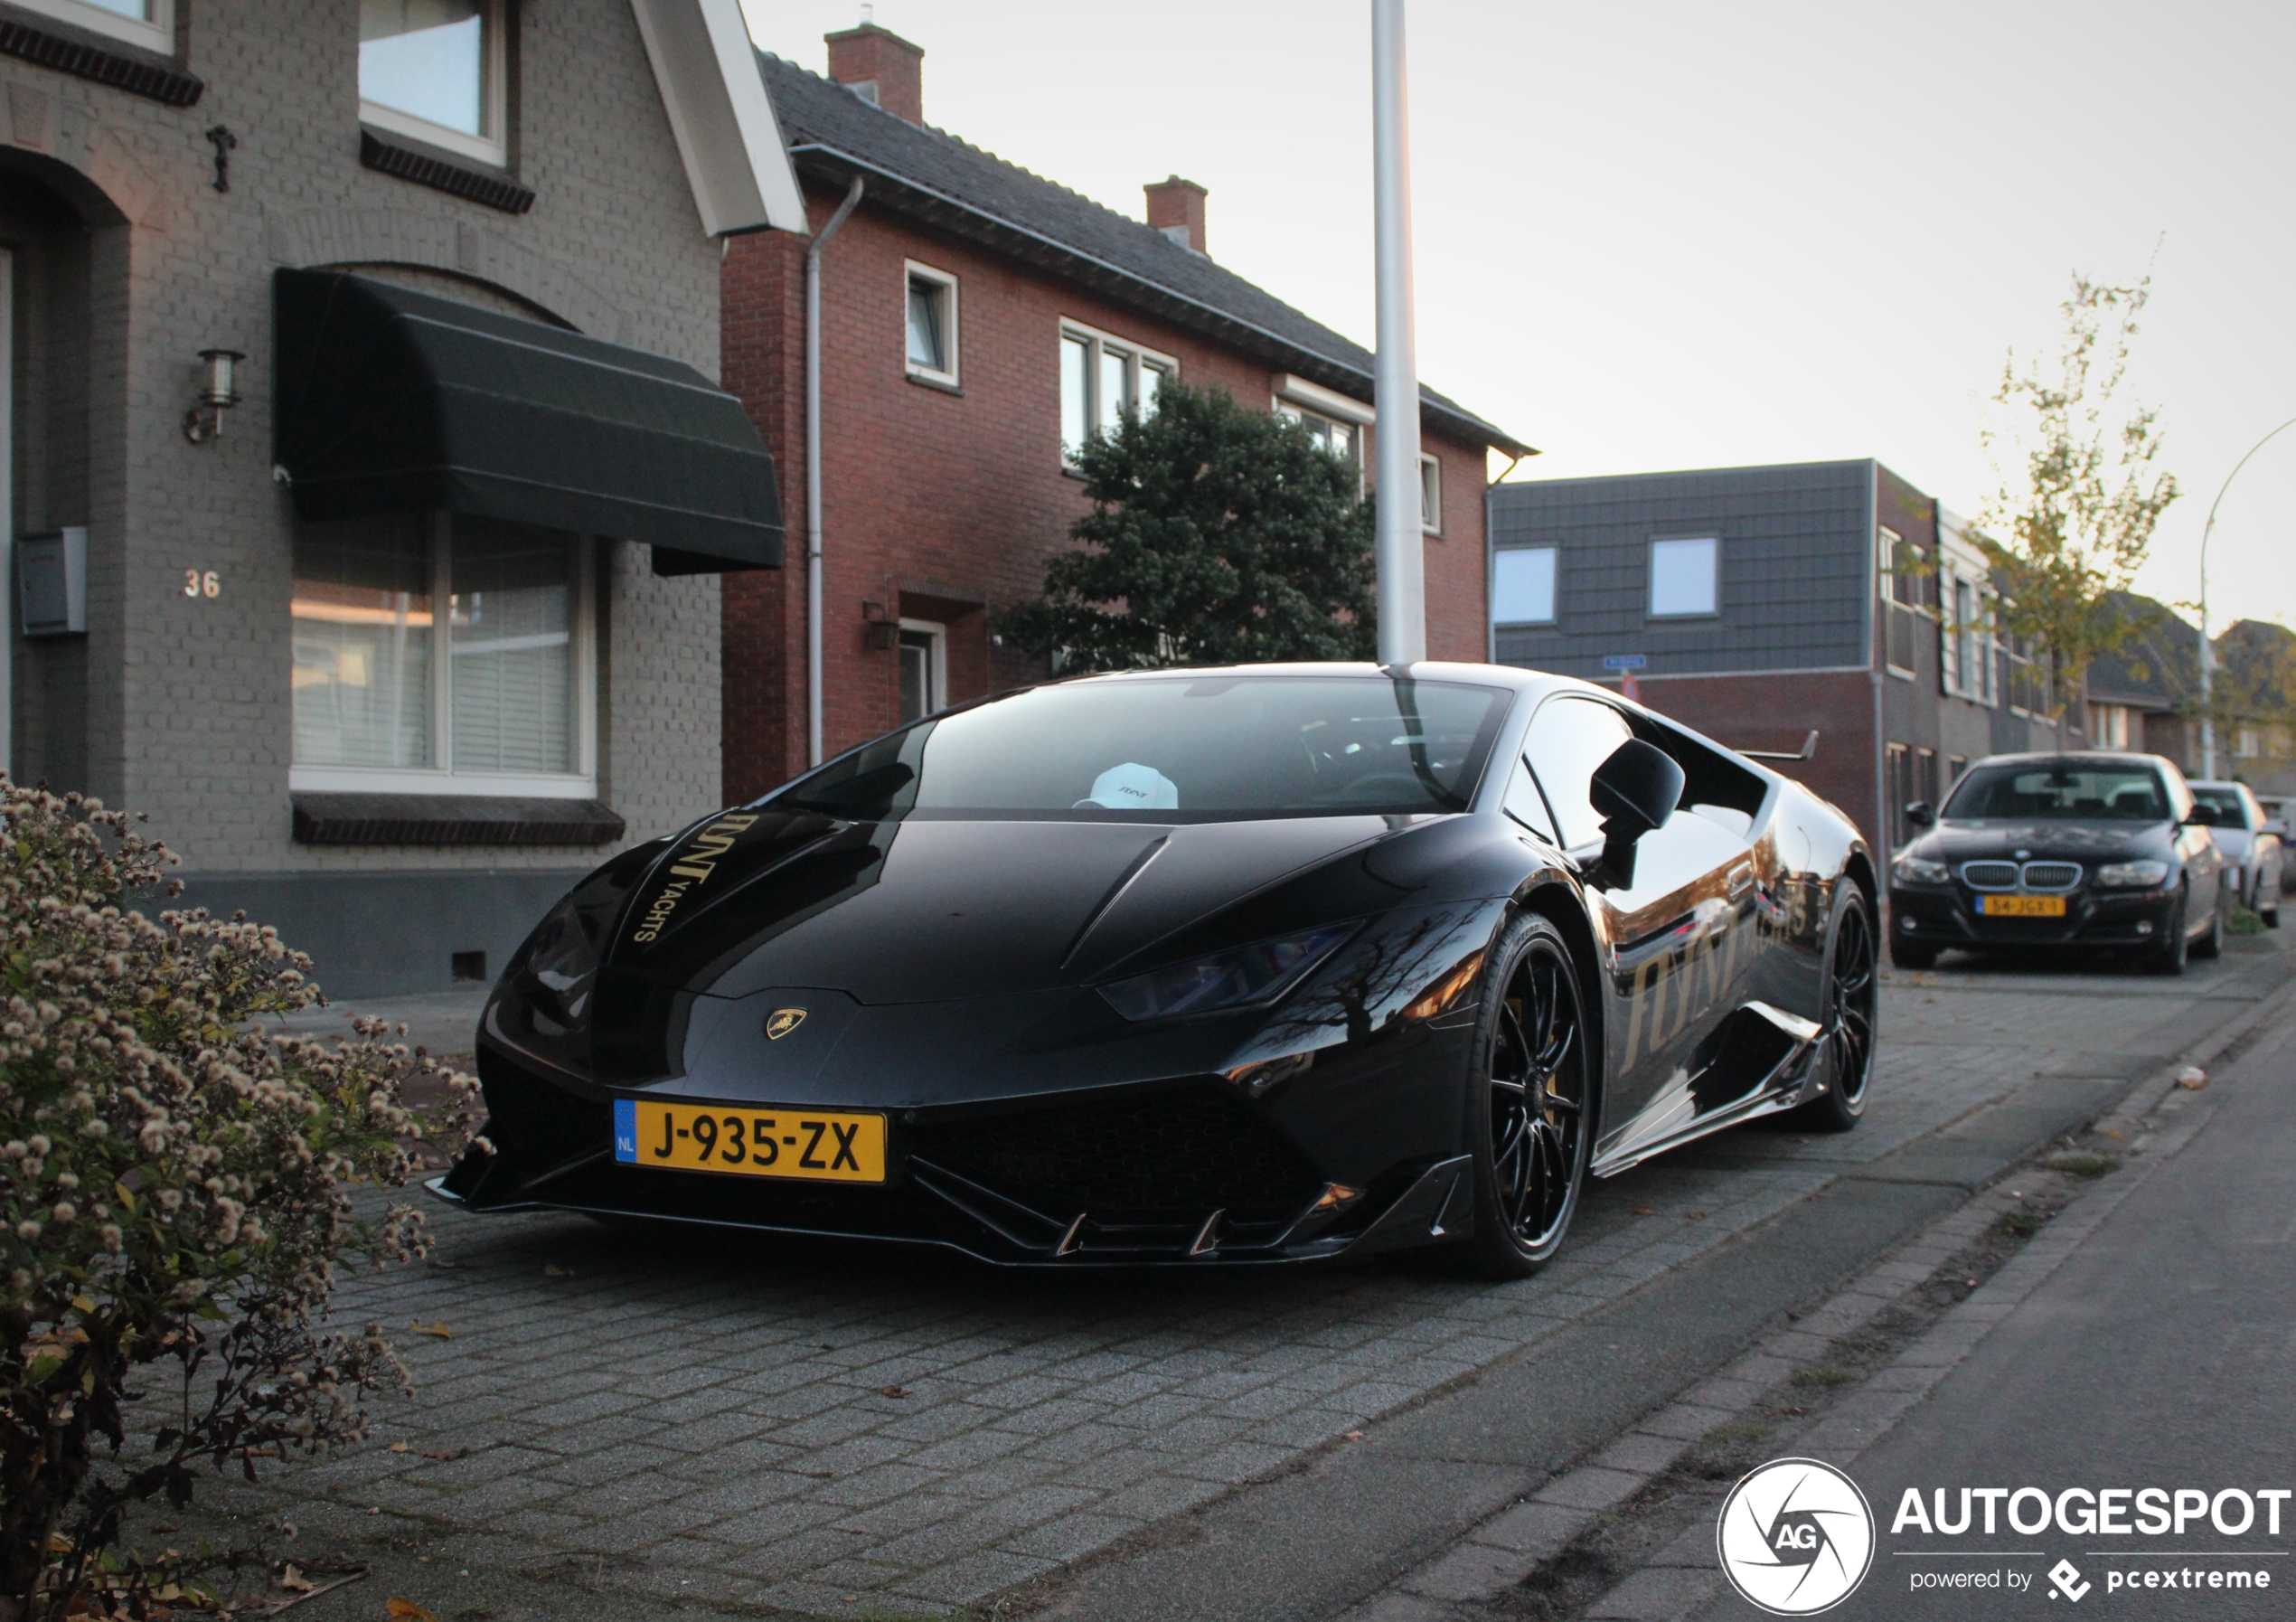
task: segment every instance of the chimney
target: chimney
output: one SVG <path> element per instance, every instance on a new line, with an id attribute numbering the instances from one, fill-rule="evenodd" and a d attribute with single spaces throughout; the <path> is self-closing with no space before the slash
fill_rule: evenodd
<path id="1" fill-rule="evenodd" d="M 1206 254 L 1206 188 L 1174 174 L 1162 182 L 1145 184 L 1148 224 L 1173 241 L 1200 255 Z"/>
<path id="2" fill-rule="evenodd" d="M 858 27 L 827 34 L 830 78 L 880 108 L 914 124 L 921 124 L 921 61 L 923 50 L 869 20 Z"/>

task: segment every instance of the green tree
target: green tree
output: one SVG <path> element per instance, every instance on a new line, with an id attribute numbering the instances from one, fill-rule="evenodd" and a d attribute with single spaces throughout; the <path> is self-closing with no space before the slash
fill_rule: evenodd
<path id="1" fill-rule="evenodd" d="M 1369 658 L 1375 654 L 1373 518 L 1354 468 L 1321 449 L 1298 424 L 1241 406 L 1222 391 L 1169 386 L 1145 419 L 1126 415 L 1113 430 L 1092 437 L 1074 456 L 1094 508 L 1070 528 L 1078 547 L 1049 560 L 1041 596 L 1002 611 L 998 627 L 1013 646 L 1040 655 L 1060 654 L 1068 669 L 1114 669 L 1185 665 Z"/>
<path id="2" fill-rule="evenodd" d="M 2131 287 L 2103 286 L 2077 274 L 2061 310 L 2063 331 L 2053 364 L 2021 366 L 2011 351 L 1992 399 L 2003 420 L 1988 425 L 1982 439 L 2000 482 L 1982 511 L 1983 544 L 2000 577 L 2001 629 L 2031 646 L 2051 667 L 2059 710 L 2078 693 L 2094 659 L 2119 649 L 2143 627 L 2126 600 L 2162 514 L 2179 494 L 2174 476 L 2156 469 L 2163 439 L 2157 410 L 2128 399 L 2128 362 L 2150 293 L 2150 277 Z"/>

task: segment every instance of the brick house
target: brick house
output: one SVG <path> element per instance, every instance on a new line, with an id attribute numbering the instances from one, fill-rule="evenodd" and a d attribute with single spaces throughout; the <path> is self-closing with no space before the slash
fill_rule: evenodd
<path id="1" fill-rule="evenodd" d="M 429 989 L 491 974 L 573 877 L 623 844 L 670 831 L 720 804 L 720 574 L 778 563 L 780 521 L 770 460 L 737 401 L 718 390 L 720 236 L 804 221 L 735 0 L 10 0 L 0 12 L 0 306 L 12 590 L 0 665 L 0 758 L 16 776 L 151 813 L 155 833 L 183 855 L 190 902 L 249 910 L 317 957 L 321 983 L 343 995 Z"/>
<path id="2" fill-rule="evenodd" d="M 1991 572 L 1964 523 L 1882 464 L 1867 460 L 1513 483 L 1493 488 L 1493 658 L 1622 685 L 1631 665 L 1641 700 L 1733 747 L 1794 754 L 1817 732 L 1811 758 L 1771 761 L 1846 811 L 1885 855 L 1911 836 L 1903 808 L 1915 798 L 1936 802 L 1971 760 L 1993 752 L 2086 746 L 2081 704 L 2070 703 L 2063 726 L 2037 665 L 1993 627 Z"/>
<path id="3" fill-rule="evenodd" d="M 1085 507 L 1077 481 L 1064 471 L 1063 448 L 1175 378 L 1297 416 L 1337 453 L 1368 467 L 1372 355 L 1228 271 L 1207 255 L 1205 191 L 1178 177 L 1147 187 L 1147 224 L 1115 212 L 923 123 L 920 49 L 867 24 L 830 36 L 828 79 L 767 54 L 759 60 L 816 232 L 824 228 L 858 182 L 860 203 L 820 253 L 823 757 L 941 705 L 1044 676 L 1043 664 L 996 646 L 991 611 L 1041 589 L 1043 566 Z M 805 240 L 771 234 L 735 240 L 723 267 L 724 383 L 746 401 L 791 490 L 791 568 L 728 580 L 724 601 L 726 797 L 752 797 L 807 765 L 806 608 L 795 519 L 805 454 Z M 1421 406 L 1428 498 L 1426 580 L 1431 657 L 1482 656 L 1486 563 L 1483 528 L 1487 451 L 1527 455 L 1529 448 L 1430 390 Z"/>

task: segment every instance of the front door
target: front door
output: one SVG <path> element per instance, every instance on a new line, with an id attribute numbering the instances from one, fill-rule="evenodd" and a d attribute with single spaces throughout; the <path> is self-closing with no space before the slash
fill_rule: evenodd
<path id="1" fill-rule="evenodd" d="M 1687 806 L 1638 844 L 1632 884 L 1589 892 L 1609 936 L 1604 951 L 1614 1059 L 1604 1112 L 1606 1141 L 1617 1139 L 1662 1095 L 1677 1095 L 1693 1117 L 1713 1103 L 1692 1099 L 1693 1057 L 1710 1033 L 1742 999 L 1740 982 L 1754 956 L 1743 932 L 1751 928 L 1752 855 L 1743 831 Z M 1552 815 L 1559 844 L 1585 866 L 1593 867 L 1602 845 L 1601 820 L 1589 799 L 1593 772 L 1634 732 L 1621 711 L 1596 699 L 1564 694 L 1547 700 L 1528 731 L 1525 754 Z M 1654 1123 L 1643 1122 L 1633 1134 L 1643 1136 Z"/>

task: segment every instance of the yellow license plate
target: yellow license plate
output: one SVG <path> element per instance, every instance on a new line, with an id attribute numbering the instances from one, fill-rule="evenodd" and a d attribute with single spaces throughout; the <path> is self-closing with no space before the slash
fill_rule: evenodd
<path id="1" fill-rule="evenodd" d="M 1986 895 L 1979 898 L 1979 906 L 1981 912 L 1990 917 L 2020 917 L 2061 918 L 2066 914 L 2065 898 L 2059 896 L 2002 895 Z"/>
<path id="2" fill-rule="evenodd" d="M 755 1176 L 878 1183 L 886 1181 L 886 1117 L 880 1114 L 842 1113 L 768 1106 L 761 1108 L 621 1099 L 615 1102 L 615 1153 L 617 1162 L 639 1166 Z"/>

